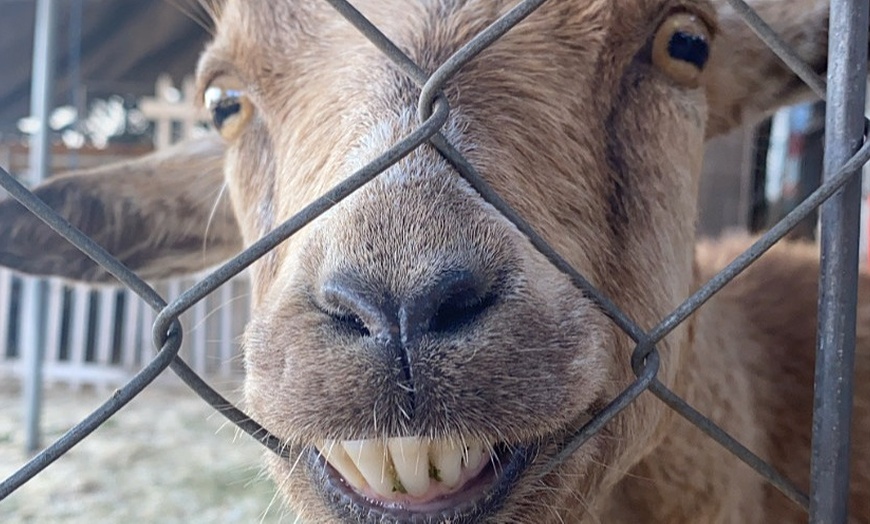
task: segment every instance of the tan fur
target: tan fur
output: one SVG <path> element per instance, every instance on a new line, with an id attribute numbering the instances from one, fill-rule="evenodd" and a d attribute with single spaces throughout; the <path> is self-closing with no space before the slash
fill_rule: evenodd
<path id="1" fill-rule="evenodd" d="M 323 440 L 421 435 L 521 445 L 539 441 L 542 451 L 491 522 L 728 523 L 801 522 L 802 513 L 749 469 L 646 393 L 555 471 L 541 478 L 540 471 L 573 429 L 632 382 L 630 341 L 503 217 L 476 194 L 430 146 L 423 146 L 253 265 L 254 311 L 246 337 L 246 397 L 253 416 L 290 445 L 291 462 L 268 456 L 271 472 L 283 494 L 305 522 L 334 522 L 337 515 L 317 492 L 302 459 L 308 446 Z M 453 110 L 443 132 L 498 192 L 566 258 L 642 327 L 651 328 L 749 243 L 743 238 L 695 246 L 696 198 L 704 139 L 756 118 L 807 92 L 720 0 L 591 0 L 547 3 L 458 73 L 444 89 Z M 229 0 L 219 8 L 216 37 L 199 64 L 201 88 L 221 74 L 243 83 L 257 113 L 241 136 L 229 144 L 223 161 L 229 191 L 245 244 L 250 244 L 416 128 L 416 88 L 370 43 L 324 3 Z M 660 380 L 806 489 L 812 395 L 817 258 L 810 247 L 786 245 L 776 248 L 659 344 Z M 425 337 L 409 353 L 418 405 L 409 417 L 396 363 L 336 328 L 322 287 L 337 275 L 350 275 L 386 296 L 411 297 L 456 266 L 473 269 L 498 300 L 459 336 Z M 410 2 L 358 1 L 360 10 L 429 72 L 513 4 L 494 0 Z M 700 89 L 682 88 L 650 62 L 648 45 L 665 16 L 684 9 L 706 20 L 717 35 Z M 867 522 L 870 514 L 870 449 L 861 437 L 870 431 L 870 275 L 861 275 L 853 463 L 852 522 Z M 826 46 L 826 1 L 758 0 L 752 3 L 821 73 Z"/>

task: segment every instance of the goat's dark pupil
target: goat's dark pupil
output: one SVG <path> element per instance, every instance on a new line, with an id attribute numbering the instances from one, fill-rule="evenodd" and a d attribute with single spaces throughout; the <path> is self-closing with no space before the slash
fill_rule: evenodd
<path id="1" fill-rule="evenodd" d="M 215 127 L 220 129 L 225 120 L 240 111 L 241 107 L 238 97 L 229 97 L 219 101 L 212 110 L 212 116 Z"/>
<path id="2" fill-rule="evenodd" d="M 694 34 L 678 31 L 673 34 L 668 44 L 668 53 L 672 58 L 688 62 L 694 65 L 700 70 L 704 67 L 709 57 L 709 46 L 705 38 Z"/>

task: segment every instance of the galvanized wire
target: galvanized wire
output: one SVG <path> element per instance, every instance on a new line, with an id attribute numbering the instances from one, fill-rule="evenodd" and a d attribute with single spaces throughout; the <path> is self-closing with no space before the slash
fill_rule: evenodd
<path id="1" fill-rule="evenodd" d="M 46 223 L 146 301 L 158 314 L 153 327 L 154 344 L 161 349 L 155 358 L 97 410 L 0 485 L 0 501 L 78 443 L 144 389 L 168 366 L 209 404 L 272 451 L 286 458 L 288 446 L 222 397 L 176 355 L 183 335 L 179 316 L 312 221 L 428 141 L 484 199 L 505 216 L 559 270 L 637 344 L 630 358 L 637 378 L 586 423 L 577 428 L 542 469 L 541 475 L 549 474 L 646 390 L 746 463 L 797 504 L 807 510 L 810 498 L 771 466 L 666 387 L 657 378 L 660 361 L 656 345 L 714 295 L 761 256 L 811 212 L 854 178 L 856 172 L 870 159 L 870 145 L 866 144 L 817 190 L 651 330 L 643 330 L 558 253 L 527 222 L 493 190 L 461 153 L 439 132 L 449 117 L 450 108 L 443 89 L 458 71 L 542 5 L 545 0 L 524 0 L 466 43 L 429 76 L 423 70 L 346 0 L 325 0 L 360 31 L 420 88 L 417 107 L 421 125 L 404 139 L 180 295 L 169 305 L 146 283 L 0 169 L 0 185 Z M 782 60 L 820 97 L 825 97 L 825 82 L 742 0 L 727 1 Z"/>
<path id="2" fill-rule="evenodd" d="M 809 508 L 809 497 L 791 481 L 772 466 L 752 452 L 711 420 L 698 411 L 656 379 L 650 385 L 648 389 L 668 406 L 701 430 L 740 460 L 748 465 L 762 476 L 772 485 L 790 499 L 805 510 Z"/>
<path id="3" fill-rule="evenodd" d="M 449 107 L 445 99 L 441 99 L 436 105 L 436 111 L 414 131 L 387 151 L 340 183 L 269 233 L 186 291 L 159 313 L 154 322 L 154 338 L 156 344 L 167 326 L 196 303 L 241 272 L 278 245 L 322 214 L 330 209 L 403 158 L 427 140 L 443 126 L 449 114 Z"/>
<path id="4" fill-rule="evenodd" d="M 166 328 L 178 319 L 181 314 L 267 253 L 300 229 L 337 204 L 403 158 L 423 143 L 445 123 L 449 113 L 449 108 L 444 98 L 436 102 L 435 112 L 414 131 L 383 154 L 334 187 L 322 196 L 259 240 L 250 247 L 220 267 L 189 289 L 182 293 L 159 313 L 154 322 L 153 334 L 155 342 L 160 339 Z M 235 407 L 210 386 L 179 358 L 172 362 L 172 370 L 194 391 L 203 399 L 241 429 L 280 456 L 287 458 L 287 445 L 269 432 L 245 413 Z"/>
<path id="5" fill-rule="evenodd" d="M 604 428 L 606 424 L 627 407 L 655 381 L 660 365 L 660 359 L 658 353 L 654 351 L 648 357 L 647 361 L 643 364 L 636 381 L 626 388 L 610 403 L 590 420 L 579 428 L 568 438 L 566 442 L 542 470 L 541 475 L 545 475 L 551 472 L 566 460 L 593 436 Z"/>
<path id="6" fill-rule="evenodd" d="M 153 308 L 159 310 L 167 304 L 157 292 L 103 248 L 57 213 L 27 189 L 4 169 L 0 168 L 0 184 L 9 194 L 63 237 L 92 259 L 140 297 Z"/>
<path id="7" fill-rule="evenodd" d="M 809 87 L 815 95 L 822 99 L 826 98 L 826 90 L 825 81 L 760 17 L 756 11 L 743 0 L 726 0 L 744 20 L 749 28 L 764 41 L 767 46 Z"/>
<path id="8" fill-rule="evenodd" d="M 450 78 L 438 72 L 446 67 L 455 72 L 458 67 L 467 63 L 494 42 L 493 35 L 502 36 L 510 27 L 504 21 L 522 20 L 542 4 L 542 0 L 527 0 L 519 4 L 470 41 L 446 61 L 431 77 L 440 79 L 438 83 L 432 82 L 421 68 L 416 64 L 366 18 L 345 0 L 325 0 L 361 32 L 404 72 L 421 87 L 418 109 L 421 117 L 426 112 L 427 100 L 440 93 L 444 83 Z M 490 187 L 474 168 L 439 132 L 429 140 L 432 144 L 488 203 L 492 205 L 517 227 L 548 260 L 564 273 L 595 302 L 626 332 L 637 342 L 643 335 L 642 330 L 605 296 L 551 247 L 539 234 Z"/>

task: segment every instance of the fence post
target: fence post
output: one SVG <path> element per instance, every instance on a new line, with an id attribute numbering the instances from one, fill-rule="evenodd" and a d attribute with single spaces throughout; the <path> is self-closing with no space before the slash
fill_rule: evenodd
<path id="1" fill-rule="evenodd" d="M 53 101 L 54 77 L 55 0 L 38 0 L 36 10 L 31 97 L 31 114 L 39 120 L 39 128 L 32 140 L 29 163 L 31 180 L 34 184 L 46 178 L 49 168 L 51 142 L 49 124 L 49 115 Z M 44 351 L 45 335 L 43 327 L 43 282 L 28 278 L 23 281 L 21 301 L 21 354 L 24 360 L 26 373 L 23 386 L 23 395 L 25 403 L 25 444 L 27 453 L 33 453 L 40 448 L 40 422 L 42 395 L 42 355 Z"/>
<path id="2" fill-rule="evenodd" d="M 846 524 L 848 517 L 850 439 L 856 324 L 858 256 L 862 180 L 856 176 L 821 207 L 821 238 L 822 250 L 819 304 L 819 328 L 816 361 L 811 468 L 810 522 L 816 524 Z M 866 0 L 832 0 L 829 23 L 829 58 L 824 177 L 829 179 L 863 144 L 867 62 L 868 22 L 870 6 Z"/>

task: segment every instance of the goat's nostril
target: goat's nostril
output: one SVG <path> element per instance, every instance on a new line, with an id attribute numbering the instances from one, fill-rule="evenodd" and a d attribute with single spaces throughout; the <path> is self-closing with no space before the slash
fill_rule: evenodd
<path id="1" fill-rule="evenodd" d="M 442 273 L 436 281 L 423 289 L 409 294 L 409 298 L 397 298 L 388 292 L 355 279 L 342 276 L 334 278 L 325 283 L 322 289 L 323 311 L 330 315 L 339 327 L 360 336 L 372 336 L 388 342 L 399 342 L 405 346 L 426 333 L 439 334 L 452 333 L 472 323 L 495 302 L 496 297 L 486 280 L 468 270 L 455 270 Z"/>
<path id="2" fill-rule="evenodd" d="M 468 270 L 447 272 L 432 286 L 423 293 L 401 303 L 399 318 L 403 343 L 407 343 L 425 333 L 450 333 L 470 324 L 479 317 L 481 313 L 494 303 L 495 297 L 484 279 Z"/>
<path id="3" fill-rule="evenodd" d="M 462 327 L 471 323 L 485 310 L 493 304 L 495 300 L 495 295 L 488 295 L 481 297 L 468 298 L 460 297 L 456 297 L 456 300 L 450 299 L 442 304 L 430 321 L 428 330 L 431 332 L 448 332 L 457 330 Z"/>
<path id="4" fill-rule="evenodd" d="M 440 273 L 434 282 L 400 297 L 383 286 L 345 275 L 336 275 L 322 286 L 322 310 L 332 317 L 337 325 L 359 336 L 373 338 L 379 350 L 389 361 L 399 366 L 400 386 L 407 394 L 407 403 L 403 412 L 412 418 L 416 408 L 414 362 L 415 342 L 427 334 L 448 334 L 458 330 L 479 318 L 482 312 L 495 302 L 495 295 L 485 279 L 470 271 L 456 270 Z"/>
<path id="5" fill-rule="evenodd" d="M 398 328 L 394 312 L 395 308 L 389 305 L 386 297 L 372 292 L 363 285 L 352 279 L 342 278 L 335 278 L 324 284 L 322 290 L 323 305 L 322 310 L 331 317 L 339 327 L 351 333 L 366 337 L 373 336 L 384 338 L 390 338 L 394 336 Z"/>
<path id="6" fill-rule="evenodd" d="M 363 320 L 358 316 L 352 313 L 336 313 L 338 314 L 330 314 L 338 324 L 347 331 L 357 334 L 360 336 L 369 336 L 372 334 Z"/>

